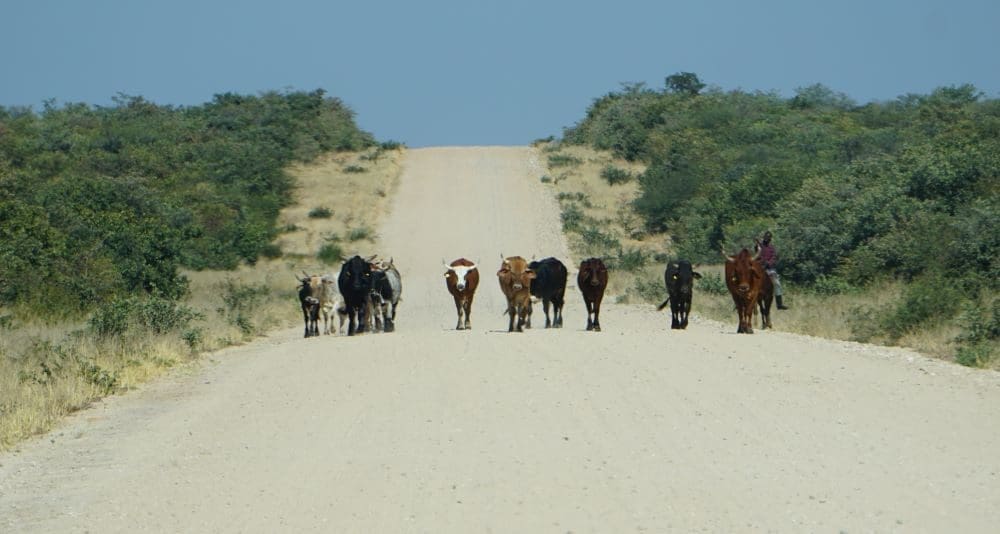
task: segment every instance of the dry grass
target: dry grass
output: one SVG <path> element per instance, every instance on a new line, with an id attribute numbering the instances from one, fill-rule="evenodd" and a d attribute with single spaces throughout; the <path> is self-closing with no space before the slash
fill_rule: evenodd
<path id="1" fill-rule="evenodd" d="M 342 243 L 346 255 L 368 246 L 398 184 L 402 151 L 372 151 L 361 154 L 336 154 L 309 165 L 300 165 L 290 170 L 298 185 L 294 204 L 280 214 L 280 225 L 288 229 L 277 241 L 284 255 L 233 271 L 187 272 L 191 291 L 184 304 L 201 314 L 185 331 L 154 335 L 145 330 L 133 331 L 112 339 L 99 339 L 89 330 L 85 319 L 72 323 L 48 324 L 36 319 L 19 319 L 0 329 L 0 451 L 7 450 L 28 437 L 48 431 L 67 415 L 104 396 L 128 391 L 175 368 L 197 362 L 201 354 L 245 342 L 274 329 L 302 324 L 296 297 L 296 272 L 329 272 L 333 267 L 318 260 L 317 253 L 324 243 Z M 367 228 L 370 236 L 352 243 L 344 237 L 357 228 Z M 324 206 L 333 213 L 329 218 L 309 217 L 310 210 Z M 24 316 L 9 309 L 0 315 Z"/>
<path id="2" fill-rule="evenodd" d="M 651 275 L 650 266 L 655 258 L 668 254 L 670 249 L 669 237 L 661 234 L 648 234 L 642 231 L 642 221 L 631 207 L 631 202 L 640 194 L 636 179 L 613 186 L 600 175 L 608 165 L 626 171 L 636 176 L 644 170 L 644 166 L 614 158 L 610 153 L 598 152 L 588 148 L 547 143 L 540 146 L 545 174 L 541 179 L 557 199 L 565 215 L 568 210 L 579 210 L 581 216 L 580 231 L 566 231 L 572 254 L 577 258 L 599 257 L 613 261 L 622 252 L 637 251 L 647 258 L 649 263 L 633 272 L 615 271 L 609 278 L 608 295 L 617 298 L 620 303 L 636 299 L 636 280 L 647 280 Z M 604 236 L 596 240 L 587 230 L 597 230 Z"/>

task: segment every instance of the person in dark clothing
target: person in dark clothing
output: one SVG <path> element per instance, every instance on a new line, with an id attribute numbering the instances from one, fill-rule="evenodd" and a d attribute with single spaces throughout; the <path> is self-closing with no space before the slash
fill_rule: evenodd
<path id="1" fill-rule="evenodd" d="M 759 255 L 759 259 L 764 267 L 767 274 L 771 280 L 774 288 L 774 294 L 778 310 L 785 310 L 790 309 L 783 303 L 782 292 L 782 287 L 780 283 L 780 278 L 776 269 L 778 260 L 778 256 L 775 247 L 771 242 L 772 238 L 772 234 L 769 230 L 764 232 L 762 239 L 755 240 L 756 245 L 755 248 Z"/>

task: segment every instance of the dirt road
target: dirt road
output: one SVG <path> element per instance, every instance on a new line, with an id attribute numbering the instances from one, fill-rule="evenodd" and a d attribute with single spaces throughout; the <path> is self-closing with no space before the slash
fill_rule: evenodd
<path id="1" fill-rule="evenodd" d="M 735 325 L 696 320 L 683 332 L 668 331 L 668 317 L 646 307 L 606 306 L 601 333 L 585 333 L 583 304 L 571 287 L 565 329 L 507 334 L 503 301 L 494 276 L 501 254 L 568 256 L 553 201 L 543 192 L 534 153 L 528 148 L 442 148 L 410 150 L 392 213 L 379 232 L 380 254 L 393 256 L 404 277 L 404 297 L 394 334 L 302 339 L 299 327 L 214 356 L 209 364 L 82 412 L 55 432 L 0 458 L 0 532 L 653 532 L 702 530 L 712 532 L 996 532 L 1000 521 L 1000 384 L 998 373 L 969 370 L 903 351 L 821 340 L 772 331 L 743 336 L 734 335 Z M 462 256 L 481 262 L 483 277 L 472 318 L 473 331 L 454 332 L 455 312 L 443 282 L 441 262 Z"/>

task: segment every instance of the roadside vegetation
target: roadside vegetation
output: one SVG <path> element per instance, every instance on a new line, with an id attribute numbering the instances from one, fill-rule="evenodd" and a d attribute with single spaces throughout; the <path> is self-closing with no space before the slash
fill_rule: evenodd
<path id="1" fill-rule="evenodd" d="M 344 254 L 365 245 L 396 184 L 401 144 L 377 142 L 354 124 L 353 113 L 340 100 L 316 91 L 246 95 L 224 94 L 201 106 L 186 108 L 159 106 L 140 97 L 118 95 L 113 107 L 47 103 L 42 111 L 0 107 L 0 451 L 49 428 L 63 416 L 101 397 L 130 389 L 170 368 L 196 360 L 206 352 L 241 343 L 274 328 L 298 323 L 293 275 L 324 272 Z"/>
<path id="2" fill-rule="evenodd" d="M 860 104 L 819 84 L 802 88 L 791 99 L 764 92 L 725 91 L 706 87 L 693 72 L 668 76 L 661 90 L 634 83 L 596 99 L 582 119 L 559 138 L 538 143 L 550 162 L 542 181 L 552 185 L 562 206 L 564 223 L 576 254 L 609 256 L 617 265 L 618 299 L 662 301 L 662 269 L 666 259 L 682 257 L 704 264 L 719 264 L 721 248 L 734 253 L 768 229 L 774 233 L 790 310 L 775 313 L 776 328 L 815 335 L 911 347 L 971 366 L 1000 368 L 1000 259 L 1000 100 L 987 98 L 970 85 L 939 88 L 928 95 L 906 95 L 892 101 Z M 728 295 L 720 294 L 718 304 L 705 306 L 709 290 L 695 296 L 695 310 L 723 320 L 733 319 Z M 592 184 L 606 184 L 608 190 L 596 195 Z M 699 283 L 721 288 L 721 278 Z M 617 202 L 621 213 L 613 216 L 608 206 Z"/>

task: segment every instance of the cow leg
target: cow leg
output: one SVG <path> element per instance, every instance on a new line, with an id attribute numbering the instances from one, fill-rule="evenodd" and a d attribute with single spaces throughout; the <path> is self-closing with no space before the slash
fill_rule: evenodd
<path id="1" fill-rule="evenodd" d="M 464 330 L 463 321 L 463 302 L 456 298 L 455 302 L 457 314 L 457 321 L 456 330 Z"/>
<path id="2" fill-rule="evenodd" d="M 513 304 L 509 304 L 508 309 L 509 323 L 508 332 L 514 332 L 514 325 L 516 313 L 516 309 Z"/>
<path id="3" fill-rule="evenodd" d="M 594 308 L 594 313 L 593 330 L 599 332 L 601 331 L 599 320 L 600 307 L 602 298 L 595 299 Z"/>
<path id="4" fill-rule="evenodd" d="M 471 315 L 472 299 L 470 298 L 464 303 L 465 313 L 465 329 L 471 329 Z"/>
<path id="5" fill-rule="evenodd" d="M 553 326 L 556 328 L 561 328 L 563 325 L 562 308 L 563 310 L 564 301 L 561 296 L 553 300 L 554 316 Z"/>
<path id="6" fill-rule="evenodd" d="M 546 297 L 543 301 L 543 310 L 546 318 L 545 323 L 545 328 L 551 328 L 551 323 L 549 313 L 549 309 L 550 301 Z"/>

